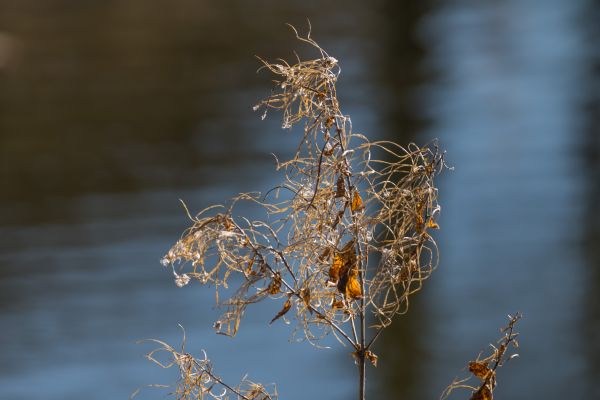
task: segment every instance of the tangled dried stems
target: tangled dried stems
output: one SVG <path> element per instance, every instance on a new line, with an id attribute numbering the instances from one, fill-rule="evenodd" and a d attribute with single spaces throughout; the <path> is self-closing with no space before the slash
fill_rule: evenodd
<path id="1" fill-rule="evenodd" d="M 517 339 L 518 333 L 514 331 L 514 325 L 522 318 L 522 313 L 516 313 L 514 316 L 508 315 L 509 323 L 505 327 L 500 330 L 504 335 L 496 342 L 496 345 L 490 344 L 492 351 L 490 355 L 482 359 L 480 352 L 477 359 L 468 363 L 468 368 L 471 375 L 462 379 L 456 379 L 445 389 L 440 398 L 442 400 L 448 398 L 453 391 L 460 388 L 472 390 L 470 400 L 493 400 L 493 392 L 496 386 L 496 377 L 497 369 L 501 367 L 508 361 L 519 356 L 516 353 L 510 354 L 510 347 L 518 348 L 518 343 Z M 474 377 L 479 383 L 476 387 L 468 382 Z"/>
<path id="2" fill-rule="evenodd" d="M 162 259 L 163 266 L 172 268 L 177 286 L 185 286 L 192 280 L 215 287 L 217 304 L 226 309 L 214 326 L 218 333 L 232 336 L 236 334 L 247 306 L 268 299 L 281 302 L 281 311 L 272 318 L 271 322 L 294 315 L 297 324 L 293 335 L 316 345 L 324 337 L 332 333 L 342 344 L 350 344 L 358 360 L 376 362 L 376 357 L 369 349 L 382 330 L 392 323 L 393 316 L 407 312 L 410 297 L 420 289 L 437 265 L 437 246 L 430 232 L 438 227 L 436 219 L 440 209 L 434 177 L 446 167 L 443 155 L 435 142 L 423 147 L 411 144 L 405 147 L 389 141 L 369 141 L 364 135 L 353 132 L 350 118 L 342 113 L 336 94 L 336 85 L 340 72 L 338 61 L 329 55 L 308 35 L 302 38 L 292 26 L 297 39 L 317 49 L 320 58 L 292 63 L 281 60 L 273 63 L 261 60 L 263 67 L 275 74 L 275 89 L 271 95 L 253 108 L 262 111 L 263 119 L 272 109 L 283 112 L 283 129 L 302 125 L 303 136 L 293 158 L 283 162 L 277 161 L 277 169 L 284 172 L 284 181 L 264 195 L 257 193 L 242 193 L 225 206 L 212 206 L 191 217 L 192 225 Z M 236 206 L 241 202 L 250 202 L 262 210 L 264 218 L 254 220 L 236 215 Z M 367 340 L 366 313 L 372 314 L 371 337 Z M 233 281 L 237 289 L 228 289 Z M 224 290 L 229 296 L 222 300 Z"/>
<path id="3" fill-rule="evenodd" d="M 193 400 L 206 399 L 225 400 L 233 398 L 237 400 L 277 400 L 277 394 L 275 386 L 267 387 L 251 381 L 244 377 L 241 382 L 235 387 L 230 386 L 215 374 L 212 364 L 203 350 L 203 358 L 196 358 L 185 351 L 185 331 L 180 351 L 160 340 L 152 339 L 147 340 L 160 346 L 146 354 L 147 359 L 165 369 L 177 367 L 179 371 L 179 377 L 173 394 L 177 400 Z"/>

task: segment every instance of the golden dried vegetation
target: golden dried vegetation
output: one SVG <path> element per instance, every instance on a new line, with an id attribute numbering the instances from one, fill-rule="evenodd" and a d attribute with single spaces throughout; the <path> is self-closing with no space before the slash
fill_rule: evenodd
<path id="1" fill-rule="evenodd" d="M 301 131 L 299 145 L 288 161 L 276 160 L 276 167 L 282 174 L 281 184 L 265 193 L 241 193 L 224 205 L 211 206 L 192 216 L 185 207 L 192 224 L 161 260 L 174 273 L 176 286 L 183 287 L 193 282 L 214 288 L 216 303 L 224 312 L 214 324 L 217 333 L 234 336 L 239 329 L 247 307 L 266 300 L 278 302 L 280 311 L 264 320 L 273 323 L 283 320 L 296 322 L 292 335 L 318 346 L 321 339 L 332 334 L 341 344 L 350 346 L 359 366 L 359 399 L 365 398 L 365 364 L 377 365 L 378 356 L 372 352 L 372 344 L 396 316 L 407 312 L 412 295 L 419 291 L 438 264 L 438 249 L 433 236 L 440 210 L 435 179 L 446 167 L 444 155 L 435 141 L 425 146 L 411 144 L 404 146 L 385 140 L 371 141 L 364 135 L 353 131 L 351 119 L 341 111 L 336 92 L 340 69 L 338 61 L 319 46 L 308 33 L 304 38 L 292 27 L 297 39 L 316 50 L 318 58 L 303 61 L 297 56 L 294 62 L 260 60 L 262 67 L 273 74 L 275 86 L 270 96 L 253 107 L 264 116 L 276 110 L 283 115 L 282 128 Z M 157 350 L 171 355 L 170 363 L 159 362 L 151 352 L 147 357 L 163 367 L 177 366 L 181 373 L 175 395 L 181 399 L 226 396 L 228 392 L 242 399 L 272 399 L 277 392 L 267 390 L 264 386 L 246 381 L 236 388 L 227 386 L 214 374 L 207 357 L 199 360 L 160 341 L 154 341 L 162 346 Z M 473 377 L 480 381 L 480 386 L 468 386 L 465 379 L 453 382 L 444 393 L 444 399 L 456 388 L 470 388 L 473 392 L 472 399 L 492 399 L 497 369 L 503 364 L 508 346 L 517 344 L 513 326 L 521 315 L 516 315 L 505 330 L 505 335 L 490 357 L 473 361 L 468 365 Z M 237 213 L 242 203 L 258 210 L 258 217 L 248 218 Z M 215 387 L 223 389 L 216 396 Z"/>

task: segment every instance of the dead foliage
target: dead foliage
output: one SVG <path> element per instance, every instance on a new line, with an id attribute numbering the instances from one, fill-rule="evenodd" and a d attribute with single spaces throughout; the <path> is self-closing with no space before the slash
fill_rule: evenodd
<path id="1" fill-rule="evenodd" d="M 182 345 L 179 350 L 160 340 L 152 339 L 146 340 L 160 346 L 147 353 L 146 358 L 155 364 L 165 369 L 178 368 L 178 379 L 174 389 L 170 394 L 178 400 L 199 400 L 206 399 L 225 400 L 229 399 L 244 400 L 277 400 L 278 396 L 275 385 L 266 386 L 259 383 L 255 383 L 244 377 L 240 383 L 234 387 L 227 384 L 214 372 L 213 366 L 203 349 L 203 358 L 196 358 L 185 350 L 186 339 L 184 330 Z M 161 385 L 150 385 L 154 387 L 168 388 L 171 386 Z M 138 394 L 138 389 L 132 397 Z"/>
<path id="2" fill-rule="evenodd" d="M 286 161 L 275 160 L 277 169 L 283 173 L 281 184 L 265 193 L 241 193 L 224 205 L 211 206 L 192 216 L 186 208 L 191 224 L 160 262 L 172 271 L 177 287 L 183 287 L 192 282 L 214 287 L 216 304 L 224 311 L 214 326 L 218 333 L 231 336 L 237 333 L 247 306 L 269 299 L 281 304 L 280 312 L 265 320 L 275 324 L 280 319 L 297 321 L 293 336 L 316 345 L 327 335 L 333 335 L 340 342 L 351 347 L 360 367 L 360 393 L 364 399 L 364 366 L 367 361 L 376 366 L 378 357 L 370 349 L 374 341 L 395 316 L 407 312 L 410 297 L 419 291 L 438 263 L 437 247 L 433 236 L 440 210 L 435 178 L 445 168 L 444 155 L 435 141 L 424 146 L 413 144 L 402 146 L 390 141 L 371 141 L 364 135 L 353 131 L 351 119 L 341 111 L 337 96 L 336 85 L 341 72 L 338 61 L 318 45 L 308 33 L 304 38 L 292 27 L 297 39 L 316 50 L 318 56 L 311 60 L 302 60 L 269 62 L 259 58 L 263 67 L 274 75 L 274 88 L 270 96 L 253 107 L 265 117 L 269 111 L 282 112 L 282 128 L 300 131 L 299 144 L 292 158 Z M 191 387 L 199 394 L 203 389 L 190 385 L 188 370 L 194 370 L 193 380 L 203 373 L 198 364 L 162 342 L 157 342 L 173 355 L 175 364 L 183 368 L 180 393 L 188 393 Z M 242 201 L 260 209 L 259 216 L 252 219 L 237 214 L 237 207 Z M 373 326 L 366 327 L 367 313 L 372 314 Z"/>
<path id="3" fill-rule="evenodd" d="M 454 390 L 459 388 L 471 390 L 470 400 L 493 400 L 493 392 L 496 386 L 496 376 L 498 368 L 502 367 L 506 362 L 519 356 L 515 353 L 510 354 L 510 348 L 518 348 L 518 343 L 517 339 L 518 333 L 514 331 L 514 326 L 522 316 L 520 312 L 512 316 L 508 315 L 509 323 L 500 330 L 504 335 L 494 344 L 490 344 L 491 348 L 491 352 L 486 358 L 481 358 L 481 352 L 476 360 L 469 362 L 467 367 L 471 375 L 462 379 L 456 379 L 446 388 L 442 394 L 441 399 L 447 399 Z M 477 382 L 474 385 L 469 382 L 473 380 Z"/>
<path id="4" fill-rule="evenodd" d="M 437 265 L 437 247 L 432 235 L 440 209 L 434 178 L 445 167 L 443 155 L 435 142 L 427 146 L 409 145 L 405 147 L 386 141 L 369 141 L 366 136 L 353 131 L 350 117 L 342 113 L 336 94 L 336 85 L 340 72 L 338 61 L 326 53 L 309 35 L 302 37 L 294 30 L 298 39 L 316 49 L 319 55 L 316 59 L 291 63 L 281 60 L 273 63 L 260 59 L 264 67 L 275 75 L 274 93 L 254 107 L 265 114 L 272 109 L 283 113 L 282 128 L 301 127 L 302 134 L 299 146 L 293 158 L 283 162 L 277 161 L 277 168 L 284 173 L 282 184 L 263 195 L 256 193 L 239 194 L 225 206 L 212 206 L 191 217 L 192 225 L 162 259 L 163 266 L 171 266 L 178 286 L 184 286 L 192 280 L 215 288 L 217 304 L 226 309 L 216 325 L 219 333 L 235 336 L 247 306 L 268 299 L 287 299 L 281 312 L 271 322 L 293 312 L 304 337 L 313 343 L 330 333 L 354 347 L 358 344 L 355 323 L 357 314 L 369 310 L 374 314 L 376 331 L 390 324 L 394 315 L 407 312 L 410 296 L 419 290 Z M 252 202 L 264 211 L 264 218 L 252 221 L 236 214 L 235 209 L 240 202 Z M 229 298 L 221 299 L 222 290 L 228 288 L 233 277 L 237 288 Z"/>

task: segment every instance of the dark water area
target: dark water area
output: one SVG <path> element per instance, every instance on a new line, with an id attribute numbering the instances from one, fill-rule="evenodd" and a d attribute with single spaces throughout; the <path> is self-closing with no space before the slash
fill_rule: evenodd
<path id="1" fill-rule="evenodd" d="M 279 182 L 271 153 L 284 157 L 294 151 L 298 136 L 280 129 L 275 113 L 262 122 L 251 106 L 270 92 L 270 76 L 256 72 L 259 65 L 254 56 L 293 59 L 292 49 L 312 55 L 293 38 L 284 21 L 304 28 L 306 16 L 312 21 L 313 36 L 342 63 L 338 89 L 343 110 L 352 116 L 354 128 L 372 137 L 424 143 L 437 136 L 453 169 L 440 177 L 440 267 L 416 299 L 408 315 L 398 320 L 378 342 L 379 368 L 370 370 L 369 390 L 372 398 L 435 399 L 453 378 L 465 374 L 464 365 L 496 338 L 508 312 L 522 311 L 520 357 L 500 371 L 497 398 L 600 398 L 597 385 L 600 329 L 599 217 L 600 175 L 598 8 L 592 1 L 418 2 L 373 1 L 279 2 L 142 1 L 0 0 L 0 255 L 0 399 L 126 399 L 138 386 L 173 382 L 174 374 L 151 365 L 141 357 L 149 348 L 134 342 L 149 337 L 180 343 L 179 323 L 187 328 L 189 351 L 206 350 L 223 376 L 237 382 L 246 372 L 255 381 L 276 382 L 282 399 L 314 397 L 345 399 L 355 395 L 355 369 L 348 348 L 316 349 L 305 343 L 289 343 L 290 326 L 267 323 L 277 306 L 250 309 L 235 340 L 215 335 L 211 326 L 219 311 L 212 308 L 214 293 L 192 286 L 178 290 L 158 261 L 188 223 L 178 198 L 195 211 L 244 191 L 267 190 Z M 164 391 L 145 388 L 139 398 L 165 398 Z"/>

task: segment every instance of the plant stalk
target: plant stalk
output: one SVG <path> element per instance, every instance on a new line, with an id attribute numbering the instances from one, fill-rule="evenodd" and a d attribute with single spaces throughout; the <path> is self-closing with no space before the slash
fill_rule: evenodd
<path id="1" fill-rule="evenodd" d="M 365 400 L 366 388 L 366 367 L 365 352 L 360 350 L 359 355 L 359 366 L 358 364 L 359 370 L 359 400 Z"/>
<path id="2" fill-rule="evenodd" d="M 367 352 L 365 341 L 366 343 L 366 318 L 364 294 L 364 287 L 365 289 L 364 280 L 364 275 L 361 271 L 360 281 L 363 291 L 362 290 L 363 295 L 360 301 L 360 339 L 358 355 L 359 361 L 359 400 L 366 400 L 366 350 Z"/>

